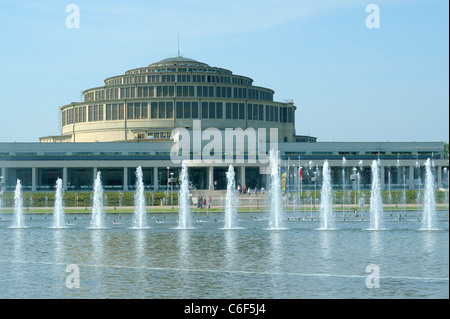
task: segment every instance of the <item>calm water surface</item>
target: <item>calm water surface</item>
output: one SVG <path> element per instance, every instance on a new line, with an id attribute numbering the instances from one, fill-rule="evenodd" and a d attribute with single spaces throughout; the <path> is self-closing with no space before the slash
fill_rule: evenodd
<path id="1" fill-rule="evenodd" d="M 320 222 L 293 218 L 285 223 L 285 230 L 269 230 L 267 214 L 242 214 L 238 216 L 240 229 L 223 230 L 223 214 L 196 215 L 201 221 L 192 220 L 193 229 L 185 230 L 177 229 L 177 214 L 149 214 L 148 229 L 132 229 L 132 214 L 108 214 L 105 229 L 90 229 L 90 214 L 67 214 L 66 219 L 71 224 L 63 229 L 52 229 L 52 217 L 40 214 L 26 215 L 26 228 L 20 229 L 11 228 L 12 216 L 3 214 L 0 220 L 0 298 L 239 298 L 449 298 L 449 235 L 448 218 L 440 219 L 439 230 L 421 231 L 421 223 L 413 220 L 399 221 L 387 216 L 384 229 L 379 231 L 368 230 L 369 221 L 351 220 L 343 221 L 336 215 L 335 230 L 318 230 Z M 66 266 L 76 264 L 80 271 L 80 287 L 71 289 L 66 286 Z M 367 277 L 376 273 L 366 272 L 366 266 L 374 264 L 379 270 L 379 288 L 369 289 L 366 285 Z"/>

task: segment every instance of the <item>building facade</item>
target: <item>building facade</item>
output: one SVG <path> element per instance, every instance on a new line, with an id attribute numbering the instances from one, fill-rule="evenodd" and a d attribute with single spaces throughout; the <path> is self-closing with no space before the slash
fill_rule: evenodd
<path id="1" fill-rule="evenodd" d="M 13 191 L 18 178 L 26 191 L 53 191 L 58 177 L 62 179 L 67 191 L 91 191 L 97 171 L 102 171 L 102 180 L 106 190 L 127 191 L 134 189 L 136 167 L 142 166 L 144 174 L 144 182 L 148 190 L 155 191 L 166 190 L 171 172 L 177 179 L 181 167 L 181 163 L 175 163 L 172 159 L 175 142 L 122 142 L 118 143 L 0 143 L 0 167 L 7 191 Z M 448 172 L 449 160 L 443 158 L 443 143 L 431 142 L 394 143 L 390 142 L 374 143 L 352 143 L 318 142 L 315 143 L 278 143 L 281 161 L 281 171 L 287 173 L 288 187 L 295 189 L 300 186 L 298 173 L 300 166 L 303 172 L 301 182 L 304 189 L 320 186 L 320 178 L 318 184 L 312 180 L 316 173 L 320 176 L 324 162 L 328 161 L 332 171 L 333 186 L 337 189 L 355 187 L 351 176 L 357 172 L 361 175 L 360 188 L 370 189 L 371 179 L 371 165 L 374 159 L 380 162 L 382 183 L 387 190 L 389 184 L 392 189 L 421 189 L 425 180 L 424 162 L 430 157 L 434 163 L 436 186 L 448 188 Z M 225 173 L 230 164 L 224 158 L 213 162 L 191 158 L 187 163 L 190 178 L 197 190 L 214 190 L 214 181 L 219 189 L 226 189 Z M 269 163 L 258 159 L 264 154 L 258 154 L 256 162 L 246 156 L 237 164 L 237 154 L 234 154 L 233 165 L 237 173 L 237 182 L 248 187 L 267 187 L 269 169 Z"/>
<path id="2" fill-rule="evenodd" d="M 332 171 L 333 188 L 351 189 L 356 187 L 355 176 L 360 176 L 358 187 L 369 189 L 371 182 L 370 166 L 375 159 L 380 163 L 382 184 L 392 189 L 420 189 L 425 179 L 424 163 L 428 157 L 433 160 L 437 187 L 448 187 L 448 159 L 444 159 L 444 142 L 359 142 L 317 142 L 315 137 L 295 135 L 295 113 L 297 109 L 293 102 L 277 102 L 273 100 L 274 93 L 271 89 L 255 86 L 251 78 L 234 74 L 228 70 L 182 57 L 175 57 L 125 72 L 125 74 L 106 79 L 104 86 L 83 91 L 84 101 L 71 103 L 61 107 L 62 123 L 61 135 L 40 138 L 40 143 L 0 143 L 0 181 L 7 191 L 13 191 L 18 178 L 26 191 L 54 191 L 57 178 L 62 178 L 65 189 L 69 191 L 92 191 L 96 174 L 101 170 L 103 185 L 107 191 L 129 191 L 134 189 L 136 167 L 143 167 L 145 188 L 154 192 L 167 189 L 170 176 L 178 177 L 182 162 L 174 160 L 180 153 L 180 145 L 187 142 L 179 137 L 182 130 L 192 134 L 185 157 L 191 181 L 197 190 L 226 189 L 225 173 L 231 163 L 235 167 L 238 183 L 251 188 L 267 187 L 269 168 L 267 154 L 273 147 L 279 151 L 281 162 L 280 168 L 286 177 L 286 190 L 291 191 L 300 187 L 313 189 L 319 187 L 322 166 L 328 161 Z M 210 148 L 210 137 L 217 135 L 222 146 Z M 239 136 L 227 142 L 225 137 L 230 130 Z M 201 128 L 196 133 L 196 123 L 201 123 Z"/>
<path id="3" fill-rule="evenodd" d="M 62 136 L 41 137 L 41 142 L 114 142 L 140 139 L 169 140 L 173 129 L 181 127 L 192 129 L 192 121 L 198 119 L 202 121 L 204 127 L 213 127 L 221 129 L 237 127 L 244 128 L 278 128 L 280 142 L 295 142 L 295 106 L 292 101 L 284 103 L 273 101 L 274 91 L 270 89 L 254 86 L 251 78 L 234 74 L 230 71 L 222 68 L 212 67 L 196 60 L 180 57 L 173 57 L 154 63 L 148 66 L 127 71 L 124 75 L 115 76 L 106 79 L 103 86 L 85 90 L 83 102 L 72 103 L 61 107 L 62 121 Z M 305 136 L 297 139 L 306 140 Z"/>

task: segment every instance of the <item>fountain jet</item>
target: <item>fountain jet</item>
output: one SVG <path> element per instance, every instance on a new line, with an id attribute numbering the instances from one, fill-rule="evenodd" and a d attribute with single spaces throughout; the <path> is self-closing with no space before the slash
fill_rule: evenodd
<path id="1" fill-rule="evenodd" d="M 271 229 L 283 229 L 283 223 L 284 217 L 282 205 L 281 182 L 279 167 L 280 166 L 279 159 L 279 152 L 272 149 L 269 156 L 270 160 L 271 183 L 270 204 L 270 225 Z"/>
<path id="2" fill-rule="evenodd" d="M 134 228 L 141 229 L 146 227 L 146 203 L 144 191 L 143 172 L 141 166 L 136 169 L 136 187 L 134 195 L 134 201 L 135 205 L 134 214 Z"/>
<path id="3" fill-rule="evenodd" d="M 382 215 L 383 213 L 381 187 L 381 182 L 379 166 L 379 161 L 373 160 L 371 167 L 372 179 L 372 184 L 370 202 L 370 229 L 375 230 L 381 230 L 383 221 Z"/>
<path id="4" fill-rule="evenodd" d="M 179 200 L 179 214 L 178 229 L 187 229 L 191 228 L 190 200 L 189 197 L 189 186 L 188 171 L 187 166 L 184 160 L 182 164 L 182 169 L 180 177 L 181 185 L 180 183 Z"/>
<path id="5" fill-rule="evenodd" d="M 436 208 L 435 192 L 435 188 L 434 175 L 432 169 L 432 163 L 429 157 L 425 163 L 426 173 L 425 179 L 424 200 L 424 207 L 422 225 L 422 229 L 427 230 L 431 230 L 435 229 L 436 217 L 436 213 L 435 206 Z"/>
<path id="6" fill-rule="evenodd" d="M 331 170 L 328 161 L 325 161 L 323 168 L 323 171 L 321 195 L 320 213 L 321 219 L 321 229 L 325 230 L 333 228 L 332 213 L 332 198 L 331 175 Z"/>
<path id="7" fill-rule="evenodd" d="M 55 202 L 54 206 L 53 219 L 53 227 L 56 228 L 64 228 L 65 226 L 64 216 L 63 199 L 63 185 L 62 180 L 58 177 L 56 184 Z"/>
<path id="8" fill-rule="evenodd" d="M 92 219 L 91 223 L 93 223 L 95 229 L 96 228 L 102 228 L 103 226 L 104 217 L 103 196 L 103 189 L 101 179 L 101 172 L 99 171 L 98 170 L 97 175 L 94 184 L 93 204 L 92 215 Z"/>
<path id="9" fill-rule="evenodd" d="M 227 182 L 227 189 L 225 203 L 225 224 L 224 229 L 232 229 L 236 227 L 236 216 L 238 204 L 238 199 L 236 195 L 235 177 L 235 173 L 234 169 L 232 165 L 230 165 L 228 170 L 226 174 Z"/>
<path id="10" fill-rule="evenodd" d="M 14 222 L 13 227 L 16 228 L 23 228 L 24 226 L 24 220 L 23 197 L 21 181 L 18 178 L 17 181 L 14 196 Z"/>

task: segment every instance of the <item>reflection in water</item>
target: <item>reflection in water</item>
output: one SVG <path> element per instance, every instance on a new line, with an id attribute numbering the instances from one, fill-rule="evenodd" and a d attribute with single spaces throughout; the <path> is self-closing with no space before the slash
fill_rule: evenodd
<path id="1" fill-rule="evenodd" d="M 190 256 L 189 251 L 191 236 L 191 235 L 190 231 L 186 230 L 182 230 L 178 232 L 177 236 L 178 240 L 177 242 L 178 250 L 178 254 L 179 268 L 187 268 L 190 263 L 189 256 Z"/>
<path id="2" fill-rule="evenodd" d="M 236 242 L 237 240 L 238 232 L 232 230 L 224 231 L 225 243 L 225 252 L 224 256 L 223 269 L 232 271 L 237 269 L 238 260 L 238 254 Z M 222 278 L 223 282 L 222 284 L 224 289 L 225 296 L 231 297 L 236 295 L 238 287 L 238 283 L 232 279 L 233 275 L 228 273 L 224 273 Z M 224 279 L 228 277 L 230 279 Z"/>
<path id="3" fill-rule="evenodd" d="M 284 281 L 280 281 L 280 276 L 279 274 L 283 272 L 283 248 L 282 237 L 285 232 L 279 231 L 270 231 L 269 237 L 271 249 L 268 256 L 269 258 L 268 262 L 270 267 L 268 271 L 274 274 L 270 276 L 270 295 L 275 298 L 279 295 L 280 285 L 285 285 Z"/>
<path id="4" fill-rule="evenodd" d="M 146 235 L 146 231 L 142 229 L 131 232 L 134 234 L 134 255 L 136 263 L 138 267 L 143 266 L 145 266 L 145 251 Z"/>
<path id="5" fill-rule="evenodd" d="M 15 228 L 13 234 L 13 245 L 14 249 L 13 250 L 13 254 L 14 260 L 17 260 L 22 261 L 24 258 L 23 239 L 23 232 L 24 230 L 19 228 Z"/>
<path id="6" fill-rule="evenodd" d="M 94 260 L 96 264 L 101 264 L 104 258 L 104 244 L 103 239 L 104 241 L 104 235 L 101 229 L 94 229 L 96 230 L 92 230 L 91 235 L 92 255 L 93 259 Z"/>
<path id="7" fill-rule="evenodd" d="M 132 214 L 124 216 L 122 222 L 110 228 L 96 229 L 89 228 L 89 216 L 78 216 L 71 226 L 64 229 L 49 229 L 47 220 L 34 217 L 27 229 L 10 229 L 8 223 L 0 224 L 0 288 L 0 298 L 32 297 L 65 298 L 81 297 L 94 298 L 302 298 L 373 298 L 448 297 L 448 223 L 440 223 L 442 231 L 418 231 L 417 223 L 403 222 L 389 223 L 388 231 L 367 231 L 363 223 L 353 223 L 345 229 L 318 231 L 315 223 L 288 222 L 284 231 L 266 230 L 266 223 L 247 218 L 239 220 L 244 229 L 224 231 L 219 223 L 207 219 L 194 230 L 175 229 L 177 216 L 166 216 L 163 222 L 150 229 L 130 229 Z M 368 291 L 364 284 L 367 264 L 381 265 L 383 289 Z M 81 289 L 69 291 L 64 284 L 67 274 L 64 269 L 70 264 L 77 264 L 81 271 Z M 257 216 L 260 221 L 263 214 Z"/>
<path id="8" fill-rule="evenodd" d="M 271 247 L 271 249 L 269 255 L 269 259 L 272 271 L 277 273 L 281 271 L 282 260 L 283 254 L 282 239 L 282 233 L 278 231 L 271 231 L 269 236 Z"/>
<path id="9" fill-rule="evenodd" d="M 326 261 L 330 259 L 331 257 L 331 252 L 332 232 L 328 231 L 320 231 L 320 245 L 323 259 Z"/>
<path id="10" fill-rule="evenodd" d="M 381 256 L 383 252 L 383 248 L 382 241 L 383 232 L 381 231 L 371 231 L 370 234 L 370 247 L 372 255 L 372 256 L 377 257 Z"/>
<path id="11" fill-rule="evenodd" d="M 190 254 L 191 232 L 190 230 L 178 230 L 177 237 L 178 258 L 178 262 L 177 269 L 189 269 L 191 265 Z M 190 276 L 189 272 L 185 271 L 179 271 L 175 273 L 178 278 L 179 282 L 178 286 L 181 291 L 181 297 L 185 298 L 189 297 L 189 292 L 184 289 L 184 287 L 189 286 L 190 282 Z"/>
<path id="12" fill-rule="evenodd" d="M 54 255 L 54 259 L 58 262 L 62 262 L 65 258 L 65 249 L 64 236 L 64 231 L 61 229 L 56 229 L 53 231 L 53 235 Z"/>
<path id="13" fill-rule="evenodd" d="M 236 235 L 236 231 L 226 231 L 225 234 L 225 259 L 226 269 L 231 269 L 235 262 L 236 246 L 235 239 Z"/>
<path id="14" fill-rule="evenodd" d="M 423 241 L 424 249 L 426 253 L 433 253 L 434 249 L 435 251 L 436 243 L 436 232 L 434 231 L 426 231 L 424 232 L 423 233 Z"/>

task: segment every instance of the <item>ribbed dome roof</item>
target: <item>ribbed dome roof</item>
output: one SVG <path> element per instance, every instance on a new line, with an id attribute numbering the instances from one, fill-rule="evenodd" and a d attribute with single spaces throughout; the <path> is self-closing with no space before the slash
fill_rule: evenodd
<path id="1" fill-rule="evenodd" d="M 207 67 L 208 65 L 204 63 L 195 60 L 178 56 L 179 57 L 173 57 L 161 60 L 161 61 L 154 63 L 150 64 L 150 66 L 154 66 L 159 65 L 159 66 L 164 65 L 186 65 L 199 66 L 203 66 Z"/>

